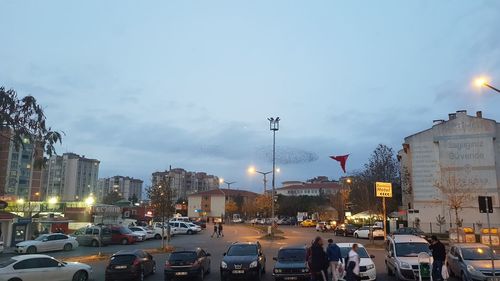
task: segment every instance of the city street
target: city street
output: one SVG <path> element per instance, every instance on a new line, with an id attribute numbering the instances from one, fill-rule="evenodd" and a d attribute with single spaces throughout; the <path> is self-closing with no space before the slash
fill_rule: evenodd
<path id="1" fill-rule="evenodd" d="M 178 235 L 172 239 L 171 244 L 177 248 L 184 248 L 201 247 L 207 250 L 211 255 L 212 266 L 211 267 L 212 273 L 206 276 L 206 280 L 220 280 L 219 273 L 219 265 L 223 255 L 229 244 L 236 241 L 256 241 L 261 235 L 257 230 L 241 225 L 229 225 L 225 226 L 225 236 L 221 238 L 210 238 L 211 224 L 207 229 L 196 235 Z M 331 238 L 338 242 L 351 242 L 355 241 L 367 245 L 371 242 L 367 240 L 360 240 L 350 237 L 336 237 L 331 233 L 322 233 L 316 232 L 314 228 L 306 228 L 286 226 L 279 228 L 284 231 L 284 235 L 287 239 L 275 241 L 260 240 L 267 259 L 266 268 L 267 271 L 263 280 L 272 280 L 272 270 L 274 262 L 272 259 L 276 254 L 280 247 L 288 245 L 297 245 L 310 244 L 310 242 L 315 236 L 319 235 L 326 239 Z M 157 240 L 152 240 L 134 245 L 114 245 L 101 248 L 103 253 L 112 253 L 122 249 L 135 248 L 156 248 L 160 245 L 161 241 Z M 368 249 L 369 253 L 375 255 L 375 261 L 378 274 L 377 280 L 388 280 L 384 270 L 384 251 L 380 248 L 376 249 Z M 85 247 L 80 247 L 72 252 L 61 252 L 49 253 L 53 256 L 62 259 L 65 257 L 75 257 L 79 255 L 89 255 L 97 252 L 97 248 Z M 167 254 L 155 254 L 154 257 L 157 264 L 157 275 L 145 278 L 148 280 L 163 280 L 163 267 Z M 93 267 L 95 280 L 104 280 L 104 272 L 107 261 L 100 261 L 102 262 L 88 263 Z M 383 241 L 376 241 L 380 245 Z"/>

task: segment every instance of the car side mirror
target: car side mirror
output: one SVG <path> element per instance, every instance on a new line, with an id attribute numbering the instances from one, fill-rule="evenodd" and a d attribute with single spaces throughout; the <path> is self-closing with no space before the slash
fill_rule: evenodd
<path id="1" fill-rule="evenodd" d="M 277 257 L 273 257 L 273 260 L 276 261 L 278 260 Z"/>
<path id="2" fill-rule="evenodd" d="M 211 256 L 211 254 L 210 253 L 206 253 L 206 256 Z"/>
<path id="3" fill-rule="evenodd" d="M 389 256 L 390 257 L 394 257 L 393 252 L 391 251 L 388 252 Z"/>
<path id="4" fill-rule="evenodd" d="M 375 258 L 375 255 L 370 255 L 370 258 L 373 258 L 371 259 Z"/>
<path id="5" fill-rule="evenodd" d="M 62 263 L 58 263 L 58 267 L 63 267 L 63 264 Z"/>
<path id="6" fill-rule="evenodd" d="M 226 256 L 226 253 L 224 251 L 223 256 Z"/>

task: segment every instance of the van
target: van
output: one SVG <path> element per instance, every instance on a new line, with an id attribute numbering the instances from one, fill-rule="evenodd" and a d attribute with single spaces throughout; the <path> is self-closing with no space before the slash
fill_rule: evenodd
<path id="1" fill-rule="evenodd" d="M 428 241 L 420 237 L 412 235 L 397 235 L 393 236 L 388 236 L 386 242 L 386 249 L 385 265 L 388 276 L 395 276 L 399 280 L 419 280 L 419 260 L 418 255 L 423 252 L 428 254 L 430 256 L 431 254 Z M 429 260 L 421 262 L 428 262 L 432 263 L 432 256 Z M 426 276 L 421 276 L 424 278 L 429 278 Z M 429 268 L 430 270 L 430 264 L 428 264 Z"/>
<path id="2" fill-rule="evenodd" d="M 168 222 L 174 222 L 181 221 L 186 222 L 190 222 L 192 221 L 188 218 L 190 217 L 175 217 L 169 220 L 171 221 Z"/>
<path id="3" fill-rule="evenodd" d="M 105 245 L 111 244 L 112 237 L 110 228 L 103 226 L 90 226 L 92 227 L 81 228 L 75 231 L 75 233 L 71 235 L 77 238 L 76 239 L 79 244 L 80 245 L 96 247 L 100 245 L 98 244 Z"/>

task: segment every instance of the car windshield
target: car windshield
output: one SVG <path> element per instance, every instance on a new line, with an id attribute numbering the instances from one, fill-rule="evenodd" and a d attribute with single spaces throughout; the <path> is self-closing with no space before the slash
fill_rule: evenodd
<path id="1" fill-rule="evenodd" d="M 142 231 L 144 230 L 136 227 L 132 227 L 131 229 L 130 227 L 130 230 L 135 231 Z"/>
<path id="2" fill-rule="evenodd" d="M 48 239 L 48 235 L 41 235 L 34 240 L 39 241 L 43 241 L 44 239 Z"/>
<path id="3" fill-rule="evenodd" d="M 476 248 L 463 248 L 461 249 L 463 257 L 466 260 L 490 260 L 491 258 L 490 249 L 487 247 L 478 247 Z M 495 259 L 500 259 L 500 254 L 495 251 L 494 250 L 494 255 Z"/>
<path id="4" fill-rule="evenodd" d="M 281 261 L 297 261 L 295 262 L 305 261 L 306 257 L 306 251 L 303 249 L 283 249 L 285 250 L 280 250 L 278 254 L 278 260 Z"/>
<path id="5" fill-rule="evenodd" d="M 170 255 L 169 260 L 172 261 L 185 261 L 192 260 L 196 259 L 197 256 L 195 252 L 190 252 L 190 251 L 188 252 L 175 252 Z"/>
<path id="6" fill-rule="evenodd" d="M 257 247 L 254 245 L 234 245 L 230 247 L 227 253 L 228 256 L 253 256 L 257 255 Z"/>
<path id="7" fill-rule="evenodd" d="M 357 252 L 361 259 L 362 258 L 369 258 L 369 256 L 365 248 L 363 247 L 359 247 L 357 251 Z M 344 258 L 348 256 L 348 254 L 351 249 L 351 247 L 340 247 L 341 252 L 341 256 Z"/>
<path id="8" fill-rule="evenodd" d="M 15 260 L 10 258 L 8 259 L 0 260 L 0 268 L 3 268 L 17 261 Z"/>
<path id="9" fill-rule="evenodd" d="M 131 234 L 132 232 L 130 229 L 123 227 L 121 228 L 120 229 L 120 233 L 123 234 Z"/>
<path id="10" fill-rule="evenodd" d="M 396 243 L 396 248 L 395 246 L 397 256 L 402 257 L 417 257 L 419 253 L 424 252 L 430 254 L 429 245 L 426 243 Z"/>
<path id="11" fill-rule="evenodd" d="M 134 261 L 136 258 L 136 256 L 134 255 L 116 255 L 111 257 L 110 262 L 111 265 L 123 265 L 123 264 L 127 265 L 131 265 Z"/>

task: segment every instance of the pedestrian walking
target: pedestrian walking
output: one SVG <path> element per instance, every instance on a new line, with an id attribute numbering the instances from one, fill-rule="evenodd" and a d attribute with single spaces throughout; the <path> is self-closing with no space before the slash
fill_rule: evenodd
<path id="1" fill-rule="evenodd" d="M 328 271 L 329 264 L 327 255 L 323 247 L 323 239 L 319 236 L 315 238 L 315 239 L 311 247 L 311 281 L 327 281 Z"/>
<path id="2" fill-rule="evenodd" d="M 431 244 L 429 247 L 430 251 L 431 249 L 433 259 L 432 268 L 432 279 L 435 281 L 441 281 L 443 280 L 442 273 L 442 268 L 446 258 L 446 252 L 445 247 L 434 234 L 431 237 Z"/>
<path id="3" fill-rule="evenodd" d="M 218 226 L 218 237 L 224 237 L 223 231 L 223 227 L 222 223 L 219 223 Z"/>
<path id="4" fill-rule="evenodd" d="M 346 258 L 346 266 L 345 264 L 346 272 L 346 281 L 359 281 L 361 280 L 360 273 L 360 258 L 357 252 L 358 248 L 358 244 L 354 243 L 352 246 L 352 248 L 348 254 Z"/>
<path id="5" fill-rule="evenodd" d="M 218 239 L 219 233 L 218 228 L 218 224 L 216 223 L 214 223 L 214 227 L 213 232 L 211 236 L 213 239 L 214 235 L 217 236 Z"/>
<path id="6" fill-rule="evenodd" d="M 338 281 L 339 277 L 339 273 L 340 267 L 339 269 L 340 263 L 341 254 L 340 247 L 335 243 L 334 243 L 332 239 L 328 239 L 327 254 L 328 260 L 330 264 L 332 275 L 332 281 Z"/>

